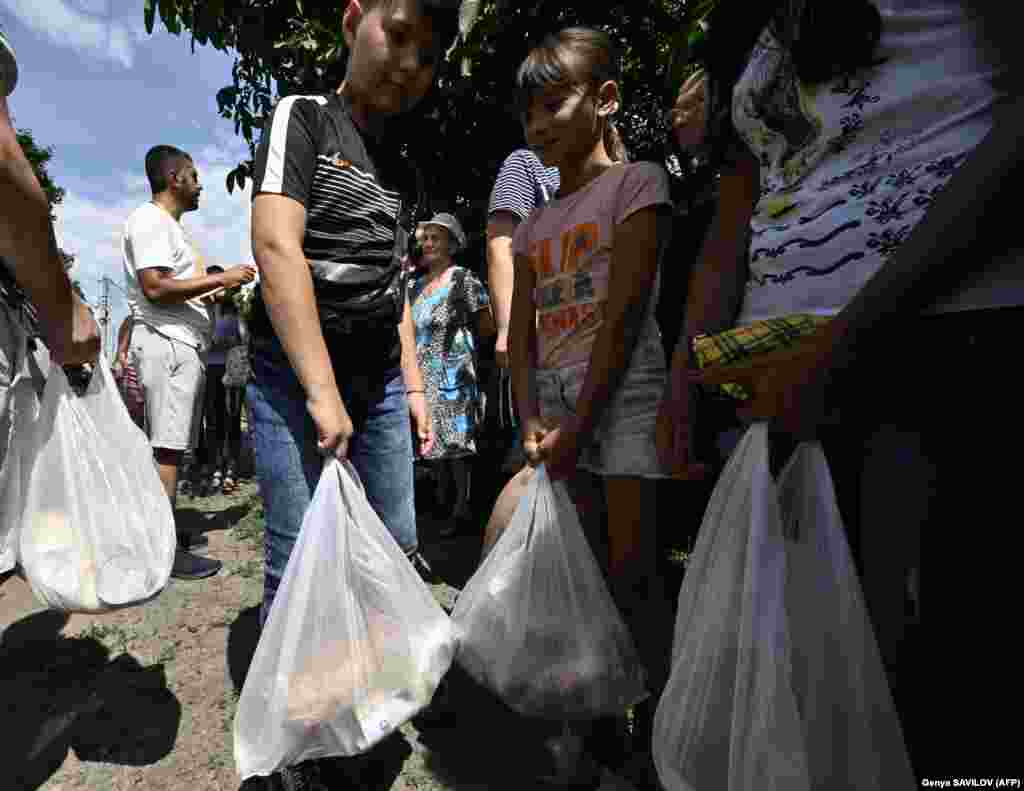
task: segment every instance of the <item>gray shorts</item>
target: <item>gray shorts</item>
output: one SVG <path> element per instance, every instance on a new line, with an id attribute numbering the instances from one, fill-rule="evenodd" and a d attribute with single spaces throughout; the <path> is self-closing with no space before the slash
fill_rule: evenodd
<path id="1" fill-rule="evenodd" d="M 669 477 L 663 473 L 657 457 L 655 430 L 657 414 L 667 384 L 667 369 L 664 351 L 659 337 L 651 332 L 638 343 L 624 379 L 594 434 L 594 440 L 581 450 L 579 467 L 603 476 L 632 476 L 648 478 Z M 575 405 L 583 386 L 590 361 L 556 369 L 539 369 L 535 371 L 541 419 L 553 425 L 575 413 Z"/>
<path id="2" fill-rule="evenodd" d="M 205 377 L 205 366 L 198 350 L 180 341 L 171 339 L 142 324 L 136 324 L 132 332 L 131 353 L 138 372 L 140 383 L 145 389 L 147 421 L 151 447 L 183 451 L 190 450 L 196 446 L 201 422 Z"/>

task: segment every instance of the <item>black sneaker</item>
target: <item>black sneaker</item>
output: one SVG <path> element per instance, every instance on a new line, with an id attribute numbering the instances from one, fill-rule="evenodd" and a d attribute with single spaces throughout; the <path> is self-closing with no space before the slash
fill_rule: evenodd
<path id="1" fill-rule="evenodd" d="M 329 791 L 321 776 L 320 768 L 315 761 L 308 761 L 297 765 L 284 768 L 278 773 L 283 791 Z"/>
<path id="2" fill-rule="evenodd" d="M 187 580 L 196 580 L 209 577 L 219 572 L 223 565 L 221 561 L 209 559 L 195 555 L 179 547 L 176 551 L 171 573 L 172 578 Z"/>
<path id="3" fill-rule="evenodd" d="M 209 539 L 207 535 L 200 533 L 178 532 L 177 537 L 178 545 L 181 549 L 190 550 L 205 548 L 209 547 Z"/>

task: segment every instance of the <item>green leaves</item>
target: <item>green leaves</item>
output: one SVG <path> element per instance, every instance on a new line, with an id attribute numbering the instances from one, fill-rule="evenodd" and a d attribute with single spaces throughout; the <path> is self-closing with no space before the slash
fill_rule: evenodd
<path id="1" fill-rule="evenodd" d="M 236 185 L 240 190 L 244 190 L 247 178 L 251 178 L 253 163 L 250 161 L 241 163 L 233 170 L 228 173 L 226 180 L 226 186 L 229 193 L 232 193 Z"/>
<path id="2" fill-rule="evenodd" d="M 441 206 L 464 206 L 468 212 L 480 212 L 475 221 L 483 227 L 488 196 L 501 161 L 513 149 L 523 144 L 521 125 L 514 108 L 514 74 L 530 46 L 544 33 L 579 23 L 607 30 L 622 47 L 624 105 L 616 120 L 633 158 L 669 160 L 664 116 L 680 84 L 691 71 L 688 42 L 698 22 L 721 0 L 623 0 L 599 5 L 590 0 L 527 0 L 463 0 L 459 13 L 460 34 L 438 71 L 438 85 L 401 127 L 408 130 L 409 155 L 423 170 L 429 202 Z M 150 33 L 157 13 L 171 32 L 189 31 L 197 42 L 236 54 L 231 84 L 216 92 L 217 112 L 231 120 L 254 154 L 260 131 L 275 101 L 283 95 L 322 93 L 334 90 L 344 77 L 347 51 L 341 27 L 342 4 L 334 0 L 144 0 L 145 18 Z M 227 175 L 227 190 L 243 189 L 252 172 L 241 165 Z"/>

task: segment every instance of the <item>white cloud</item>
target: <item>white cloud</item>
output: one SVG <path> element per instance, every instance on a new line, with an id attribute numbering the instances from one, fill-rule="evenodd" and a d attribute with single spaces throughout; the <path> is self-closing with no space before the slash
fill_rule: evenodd
<path id="1" fill-rule="evenodd" d="M 3 4 L 28 28 L 48 38 L 56 45 L 69 47 L 78 52 L 118 63 L 127 68 L 132 68 L 138 36 L 129 26 L 112 18 L 109 3 L 104 0 L 75 0 L 74 4 L 60 0 L 2 0 Z"/>

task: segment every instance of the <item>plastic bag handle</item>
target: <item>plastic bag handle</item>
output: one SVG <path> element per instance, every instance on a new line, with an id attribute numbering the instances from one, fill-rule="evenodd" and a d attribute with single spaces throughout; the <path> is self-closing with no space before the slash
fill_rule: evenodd
<path id="1" fill-rule="evenodd" d="M 538 491 L 542 485 L 552 486 L 552 485 L 547 473 L 545 464 L 543 462 L 535 468 L 535 472 L 533 477 L 528 486 L 535 487 Z M 534 534 L 536 522 L 536 518 L 531 518 L 524 542 L 524 547 L 529 547 L 532 541 Z M 539 499 L 536 495 L 533 499 L 533 509 L 535 515 Z"/>
<path id="2" fill-rule="evenodd" d="M 353 464 L 348 458 L 340 459 L 333 457 L 327 457 L 324 462 L 325 468 L 333 464 L 337 463 L 339 477 L 346 473 L 357 486 L 361 493 L 365 496 L 365 488 L 357 471 Z"/>
<path id="3" fill-rule="evenodd" d="M 93 371 L 85 394 L 95 395 L 99 392 L 99 384 L 105 388 L 111 388 L 113 392 L 117 392 L 117 385 L 113 378 L 111 367 L 104 353 L 101 351 L 96 361 L 93 365 Z M 99 383 L 97 385 L 97 374 L 99 374 Z"/>

